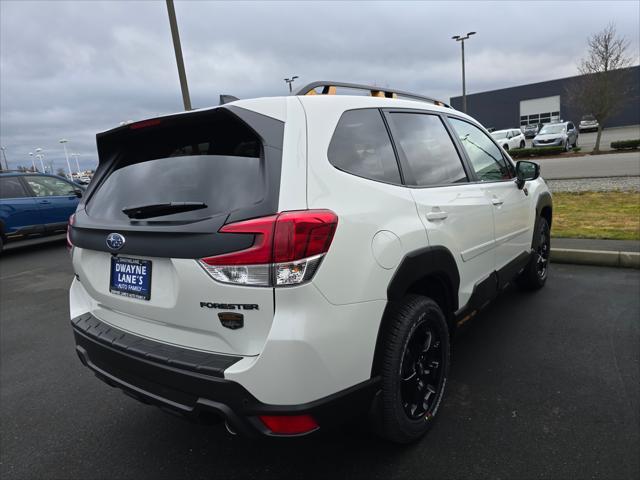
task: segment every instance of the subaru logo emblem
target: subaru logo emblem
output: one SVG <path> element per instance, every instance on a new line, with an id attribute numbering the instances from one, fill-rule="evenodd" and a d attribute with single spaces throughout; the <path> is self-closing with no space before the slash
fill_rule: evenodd
<path id="1" fill-rule="evenodd" d="M 109 249 L 116 251 L 121 249 L 125 243 L 125 237 L 118 233 L 110 233 L 106 239 L 106 243 Z"/>

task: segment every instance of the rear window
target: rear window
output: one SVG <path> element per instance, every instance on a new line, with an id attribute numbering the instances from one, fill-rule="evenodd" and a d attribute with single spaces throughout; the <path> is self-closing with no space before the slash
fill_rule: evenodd
<path id="1" fill-rule="evenodd" d="M 23 186 L 18 177 L 12 176 L 6 177 L 0 177 L 0 198 L 17 198 L 26 197 L 27 194 Z"/>
<path id="2" fill-rule="evenodd" d="M 234 115 L 221 108 L 207 117 L 198 117 L 194 120 L 186 118 L 134 132 L 119 142 L 116 153 L 115 168 L 97 189 L 87 204 L 87 212 L 93 219 L 114 220 L 130 220 L 123 210 L 136 207 L 182 202 L 203 204 L 202 208 L 145 218 L 149 221 L 194 221 L 248 207 L 260 202 L 265 196 L 264 166 L 261 141 L 254 131 Z"/>

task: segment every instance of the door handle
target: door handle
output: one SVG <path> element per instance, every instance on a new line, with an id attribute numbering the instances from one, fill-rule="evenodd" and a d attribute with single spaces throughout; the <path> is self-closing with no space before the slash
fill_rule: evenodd
<path id="1" fill-rule="evenodd" d="M 51 201 L 47 200 L 40 200 L 39 203 L 42 204 L 51 204 Z"/>
<path id="2" fill-rule="evenodd" d="M 427 213 L 426 216 L 427 220 L 430 221 L 443 220 L 447 218 L 448 217 L 448 213 L 444 211 L 438 210 L 440 211 L 432 211 Z"/>
<path id="3" fill-rule="evenodd" d="M 492 204 L 496 206 L 499 206 L 503 204 L 504 202 L 503 200 L 499 198 L 494 196 L 493 198 L 492 196 Z"/>

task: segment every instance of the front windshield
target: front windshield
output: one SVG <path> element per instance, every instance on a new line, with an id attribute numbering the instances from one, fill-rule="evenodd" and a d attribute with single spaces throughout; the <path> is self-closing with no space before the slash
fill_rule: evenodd
<path id="1" fill-rule="evenodd" d="M 582 117 L 583 122 L 584 121 L 592 121 L 596 119 L 592 116 L 594 115 L 586 115 Z"/>
<path id="2" fill-rule="evenodd" d="M 507 137 L 507 131 L 498 131 L 496 132 L 492 132 L 492 136 L 497 139 L 502 139 Z"/>
<path id="3" fill-rule="evenodd" d="M 559 125 L 547 125 L 543 127 L 539 133 L 542 134 L 554 134 L 561 133 L 565 131 L 565 126 L 561 124 L 557 124 Z"/>

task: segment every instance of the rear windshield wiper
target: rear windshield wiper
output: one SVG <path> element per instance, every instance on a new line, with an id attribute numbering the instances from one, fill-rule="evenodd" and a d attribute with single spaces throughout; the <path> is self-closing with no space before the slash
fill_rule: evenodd
<path id="1" fill-rule="evenodd" d="M 122 208 L 122 212 L 132 219 L 143 219 L 167 215 L 201 209 L 207 208 L 206 204 L 202 202 L 170 202 L 166 203 L 160 203 Z"/>

